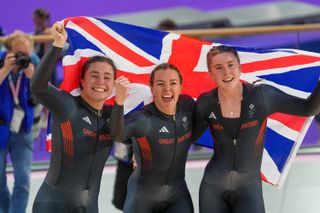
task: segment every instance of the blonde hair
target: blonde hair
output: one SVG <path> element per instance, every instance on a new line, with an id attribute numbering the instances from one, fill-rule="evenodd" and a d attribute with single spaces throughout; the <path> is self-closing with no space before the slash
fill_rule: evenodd
<path id="1" fill-rule="evenodd" d="M 6 37 L 5 41 L 4 42 L 4 46 L 8 51 L 12 50 L 12 46 L 13 42 L 17 41 L 22 42 L 28 41 L 30 43 L 30 47 L 33 47 L 33 41 L 30 35 L 27 34 L 21 31 L 17 30 L 15 32 Z"/>
<path id="2" fill-rule="evenodd" d="M 211 58 L 217 55 L 225 52 L 229 52 L 229 53 L 233 54 L 239 63 L 240 65 L 240 59 L 238 54 L 236 48 L 228 46 L 222 45 L 218 46 L 215 46 L 210 49 L 207 54 L 207 65 L 208 69 L 209 69 L 211 62 Z"/>

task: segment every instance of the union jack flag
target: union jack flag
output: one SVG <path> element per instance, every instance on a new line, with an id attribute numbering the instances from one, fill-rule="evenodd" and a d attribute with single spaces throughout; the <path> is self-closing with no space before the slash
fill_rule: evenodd
<path id="1" fill-rule="evenodd" d="M 82 64 L 92 55 L 105 55 L 113 59 L 117 67 L 118 75 L 125 75 L 132 83 L 129 88 L 129 96 L 125 104 L 125 113 L 129 112 L 138 106 L 142 106 L 153 100 L 148 86 L 149 74 L 158 63 L 168 62 L 174 64 L 183 72 L 183 93 L 196 98 L 202 93 L 211 89 L 215 86 L 209 77 L 206 65 L 206 54 L 211 47 L 220 44 L 207 41 L 200 40 L 182 35 L 145 28 L 91 17 L 72 17 L 64 20 L 64 24 L 68 34 L 68 42 L 70 46 L 63 60 L 64 72 L 64 80 L 61 85 L 62 89 L 67 91 L 74 95 L 80 95 L 78 81 Z M 264 83 L 274 86 L 289 94 L 304 98 L 306 98 L 314 88 L 320 75 L 320 54 L 290 49 L 261 49 L 241 47 L 236 47 L 240 55 L 242 70 L 241 80 L 251 83 L 259 79 L 264 79 Z M 261 173 L 262 179 L 278 187 L 282 186 L 299 147 L 313 118 L 298 117 L 278 113 L 270 116 L 268 120 L 265 145 Z M 198 143 L 213 147 L 213 143 L 210 135 L 205 135 Z"/>

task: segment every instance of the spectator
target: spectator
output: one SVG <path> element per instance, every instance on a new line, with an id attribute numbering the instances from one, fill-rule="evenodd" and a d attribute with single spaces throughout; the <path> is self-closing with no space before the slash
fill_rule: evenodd
<path id="1" fill-rule="evenodd" d="M 50 14 L 45 9 L 39 8 L 33 11 L 33 20 L 35 28 L 34 33 L 34 35 L 41 35 L 50 34 L 50 25 L 51 27 Z M 47 128 L 45 127 L 47 126 L 42 124 L 47 124 L 48 116 L 49 113 L 48 110 L 44 109 L 42 105 L 37 103 L 34 109 L 34 123 L 32 129 L 32 136 L 33 140 L 37 139 L 39 136 L 42 128 Z M 34 47 L 35 51 L 40 58 L 42 58 L 45 53 L 51 46 L 51 42 L 35 42 L 35 43 Z M 54 85 L 57 85 L 56 76 L 56 74 L 54 73 L 51 80 Z"/>
<path id="2" fill-rule="evenodd" d="M 0 26 L 0 36 L 4 36 L 5 34 L 3 27 Z"/>
<path id="3" fill-rule="evenodd" d="M 0 26 L 0 36 L 4 36 L 5 35 L 4 28 Z M 2 48 L 2 44 L 0 44 L 0 51 Z M 1 61 L 0 60 L 0 62 L 1 62 Z M 0 65 L 1 65 L 1 64 L 0 63 Z"/>
<path id="4" fill-rule="evenodd" d="M 35 25 L 35 28 L 34 35 L 39 35 L 50 34 L 50 25 L 51 27 L 50 20 L 50 14 L 45 10 L 41 8 L 37 8 L 33 13 L 33 21 Z M 35 51 L 40 58 L 42 58 L 45 53 L 49 48 L 51 46 L 51 42 L 45 42 L 47 43 L 40 42 L 36 42 L 34 46 Z"/>
<path id="5" fill-rule="evenodd" d="M 165 19 L 161 21 L 160 22 L 158 25 L 157 29 L 162 30 L 175 30 L 177 28 L 176 24 L 173 20 L 169 19 Z"/>
<path id="6" fill-rule="evenodd" d="M 32 52 L 33 43 L 30 37 L 23 32 L 17 31 L 7 37 L 4 43 L 6 50 L 0 54 L 1 61 L 3 61 L 0 71 L 0 133 L 1 137 L 0 144 L 0 211 L 5 213 L 10 212 L 21 213 L 25 212 L 28 200 L 30 180 L 30 175 L 32 156 L 32 140 L 31 129 L 33 121 L 33 104 L 30 93 L 29 86 L 30 79 L 34 71 L 35 67 L 39 62 L 39 58 Z M 14 187 L 11 195 L 9 192 L 6 179 L 6 155 L 10 153 L 14 171 Z"/>

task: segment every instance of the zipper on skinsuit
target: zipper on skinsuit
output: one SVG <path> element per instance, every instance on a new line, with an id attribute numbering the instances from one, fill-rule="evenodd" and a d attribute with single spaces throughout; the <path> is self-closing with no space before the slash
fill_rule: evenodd
<path id="1" fill-rule="evenodd" d="M 87 188 L 88 190 L 90 176 L 94 161 L 97 148 L 99 139 L 99 118 L 102 116 L 101 111 L 102 110 L 98 110 L 96 114 L 97 116 L 96 115 L 97 119 L 97 131 L 96 131 L 97 133 L 95 143 L 93 156 L 91 162 L 91 164 L 89 170 L 90 171 L 88 176 L 87 183 Z"/>
<path id="2" fill-rule="evenodd" d="M 233 167 L 232 165 L 233 170 L 235 170 L 236 162 L 236 152 L 237 144 L 237 140 L 235 137 L 232 142 L 233 142 Z"/>
<path id="3" fill-rule="evenodd" d="M 164 184 L 166 186 L 168 185 L 168 181 L 169 177 L 170 174 L 173 166 L 176 153 L 176 149 L 178 141 L 177 135 L 176 120 L 175 115 L 173 115 L 172 120 L 173 120 L 174 128 L 175 137 L 174 146 L 172 157 L 170 162 L 171 162 L 166 178 Z"/>
<path id="4" fill-rule="evenodd" d="M 232 138 L 233 157 L 232 170 L 230 171 L 230 175 L 229 186 L 227 190 L 230 191 L 232 190 L 233 178 L 235 170 L 236 160 L 236 154 L 237 140 L 235 137 L 233 140 Z"/>

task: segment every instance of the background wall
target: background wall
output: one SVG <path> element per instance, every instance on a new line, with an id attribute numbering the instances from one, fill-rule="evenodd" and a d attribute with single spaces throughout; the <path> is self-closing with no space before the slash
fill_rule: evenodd
<path id="1" fill-rule="evenodd" d="M 16 28 L 31 33 L 33 30 L 32 13 L 36 8 L 41 7 L 45 9 L 51 13 L 52 23 L 57 20 L 60 20 L 67 17 L 84 15 L 89 16 L 106 16 L 124 13 L 156 9 L 185 6 L 205 11 L 208 10 L 216 10 L 240 6 L 270 2 L 286 2 L 283 0 L 276 0 L 272 1 L 268 0 L 235 0 L 229 1 L 207 0 L 129 0 L 91 0 L 89 1 L 81 0 L 29 0 L 3 0 L 1 5 L 0 20 L 0 24 L 5 30 L 6 34 L 12 33 Z M 303 2 L 320 5 L 320 0 L 303 0 L 299 2 Z"/>

